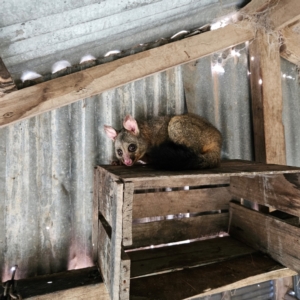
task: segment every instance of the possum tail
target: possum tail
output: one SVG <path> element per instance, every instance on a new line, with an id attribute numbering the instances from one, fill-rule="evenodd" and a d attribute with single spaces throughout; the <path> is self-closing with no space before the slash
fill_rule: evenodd
<path id="1" fill-rule="evenodd" d="M 201 169 L 202 167 L 204 158 L 199 157 L 194 151 L 184 145 L 178 144 L 171 141 L 167 141 L 158 146 L 152 147 L 149 153 L 151 163 L 154 167 L 158 169 L 176 171 L 182 170 Z"/>

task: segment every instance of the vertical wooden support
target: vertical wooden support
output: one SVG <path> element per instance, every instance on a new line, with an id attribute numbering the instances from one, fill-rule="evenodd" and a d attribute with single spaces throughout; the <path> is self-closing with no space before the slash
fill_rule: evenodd
<path id="1" fill-rule="evenodd" d="M 0 97 L 4 96 L 4 95 L 16 90 L 18 90 L 17 89 L 11 77 L 11 76 L 3 62 L 1 58 L 0 59 Z"/>
<path id="2" fill-rule="evenodd" d="M 254 135 L 255 155 L 255 160 L 259 162 L 279 164 L 286 164 L 286 155 L 284 129 L 282 121 L 282 98 L 281 75 L 280 62 L 279 43 L 276 37 L 269 35 L 263 30 L 259 29 L 256 37 L 249 46 L 250 61 L 251 83 L 252 106 Z"/>

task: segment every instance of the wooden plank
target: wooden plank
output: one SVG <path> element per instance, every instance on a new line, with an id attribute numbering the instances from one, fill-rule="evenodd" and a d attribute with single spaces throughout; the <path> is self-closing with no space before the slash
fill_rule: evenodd
<path id="1" fill-rule="evenodd" d="M 17 280 L 17 288 L 23 299 L 38 300 L 71 300 L 90 299 L 109 300 L 109 296 L 105 286 L 102 280 L 99 272 L 96 267 L 88 268 L 41 276 L 25 279 Z M 4 293 L 1 285 L 0 290 L 0 294 Z"/>
<path id="2" fill-rule="evenodd" d="M 281 57 L 282 57 L 296 65 L 300 65 L 300 35 L 293 31 L 293 29 L 289 27 L 287 27 L 283 29 L 282 28 L 281 32 L 283 36 L 284 44 L 282 48 L 281 46 L 281 51 L 280 53 Z"/>
<path id="3" fill-rule="evenodd" d="M 262 205 L 275 207 L 276 209 L 292 215 L 300 217 L 300 172 L 295 174 L 271 175 L 262 175 L 247 177 L 231 177 L 230 184 L 230 191 L 233 196 L 239 198 L 243 198 L 257 203 Z"/>
<path id="4" fill-rule="evenodd" d="M 300 269 L 300 245 L 298 242 L 300 238 L 300 228 L 286 223 L 281 220 L 271 216 L 260 213 L 260 212 L 251 210 L 236 203 L 230 203 L 230 227 L 229 234 L 233 237 L 260 251 L 267 253 L 274 259 L 285 266 L 299 273 Z"/>
<path id="5" fill-rule="evenodd" d="M 11 92 L 16 91 L 17 89 L 15 84 L 3 61 L 0 56 L 0 98 Z M 8 115 L 7 117 L 9 117 Z"/>
<path id="6" fill-rule="evenodd" d="M 123 189 L 123 184 L 119 182 L 112 182 L 109 195 L 112 199 L 111 214 L 112 220 L 111 232 L 111 236 L 107 231 L 106 226 L 104 226 L 103 221 L 99 222 L 99 226 L 98 257 L 98 261 L 104 280 L 105 284 L 112 299 L 118 299 L 119 295 L 120 281 L 121 253 L 122 229 L 122 219 Z"/>
<path id="7" fill-rule="evenodd" d="M 149 165 L 137 165 L 132 167 L 107 165 L 101 167 L 111 173 L 115 180 L 121 178 L 125 182 L 133 182 L 135 190 L 142 189 L 191 186 L 229 184 L 230 180 L 230 176 L 238 176 L 264 174 L 278 174 L 299 172 L 300 168 L 285 166 L 259 163 L 244 161 L 223 161 L 220 168 L 204 170 L 189 170 L 189 172 L 181 172 L 159 171 L 154 169 Z"/>
<path id="8" fill-rule="evenodd" d="M 276 2 L 276 5 L 273 6 L 268 13 L 268 17 L 270 21 L 270 23 L 271 29 L 275 30 L 279 30 L 285 27 L 290 24 L 291 24 L 300 19 L 300 8 L 299 1 L 297 0 L 281 0 Z"/>
<path id="9" fill-rule="evenodd" d="M 228 228 L 228 213 L 220 213 L 218 214 L 204 215 L 195 217 L 187 218 L 175 219 L 152 222 L 147 223 L 133 224 L 132 233 L 133 244 L 131 248 L 145 247 L 152 245 L 164 244 L 174 242 L 182 241 L 190 239 L 194 239 L 206 236 L 213 236 L 217 235 L 221 232 L 227 232 Z"/>
<path id="10" fill-rule="evenodd" d="M 253 0 L 240 10 L 239 14 L 245 18 L 254 17 L 258 15 L 261 16 L 264 12 L 264 17 L 263 19 L 266 23 L 266 19 L 267 21 L 268 30 L 275 30 L 273 31 L 279 30 L 285 27 L 290 24 L 291 24 L 300 19 L 300 9 L 298 0 Z"/>
<path id="11" fill-rule="evenodd" d="M 148 274 L 152 274 L 167 270 L 171 272 L 180 269 L 187 267 L 192 267 L 214 263 L 230 259 L 255 252 L 255 250 L 229 237 L 225 237 L 221 238 L 216 238 L 180 245 L 136 251 L 131 251 L 127 253 L 131 260 L 131 278 Z"/>
<path id="12" fill-rule="evenodd" d="M 282 164 L 286 164 L 286 157 L 284 129 L 282 119 L 282 99 L 281 76 L 279 49 L 278 40 L 272 36 L 267 34 L 262 30 L 258 28 L 256 37 L 249 46 L 250 62 L 250 68 L 251 76 L 250 75 L 251 86 L 254 137 L 255 151 L 255 160 L 260 162 Z"/>
<path id="13" fill-rule="evenodd" d="M 123 300 L 127 300 L 129 299 L 130 283 L 131 266 L 131 262 L 129 256 L 126 254 L 122 248 L 121 254 L 121 258 L 120 275 L 120 281 L 119 279 L 120 285 L 120 295 L 118 299 Z"/>
<path id="14" fill-rule="evenodd" d="M 133 81 L 197 59 L 215 52 L 244 42 L 250 40 L 254 37 L 254 33 L 251 29 L 251 25 L 237 25 L 231 24 L 227 26 L 214 31 L 208 32 L 185 39 L 127 57 L 75 73 L 14 92 L 5 96 L 0 99 L 0 126 L 4 126 L 26 118 L 32 117 L 44 112 L 70 104 L 81 99 L 87 98 Z"/>
<path id="15" fill-rule="evenodd" d="M 264 255 L 259 253 L 252 254 L 240 257 L 230 260 L 175 272 L 153 276 L 132 279 L 131 284 L 130 299 L 134 300 L 137 299 L 175 300 L 184 299 L 190 297 L 198 297 L 222 292 L 227 290 L 231 290 L 257 283 L 274 279 L 279 277 L 290 276 L 295 273 L 283 267 L 278 263 Z"/>
<path id="16" fill-rule="evenodd" d="M 114 216 L 113 215 L 115 212 L 114 205 L 115 207 L 115 191 L 113 190 L 116 185 L 115 183 L 118 179 L 112 177 L 110 173 L 103 169 L 99 168 L 99 174 L 98 178 L 99 182 L 98 181 L 99 189 L 99 211 L 103 216 L 110 226 L 113 227 L 114 220 Z"/>
<path id="17" fill-rule="evenodd" d="M 124 185 L 124 194 L 123 211 L 122 215 L 123 221 L 123 229 L 122 242 L 123 246 L 127 246 L 132 245 L 132 204 L 133 200 L 134 184 L 127 181 Z"/>
<path id="18" fill-rule="evenodd" d="M 227 187 L 219 187 L 217 188 L 208 188 L 191 190 L 187 191 L 183 190 L 179 191 L 144 193 L 134 194 L 133 201 L 133 219 L 170 215 L 175 215 L 181 213 L 196 213 L 217 210 L 228 210 L 229 206 L 229 201 L 231 200 L 231 196 Z"/>

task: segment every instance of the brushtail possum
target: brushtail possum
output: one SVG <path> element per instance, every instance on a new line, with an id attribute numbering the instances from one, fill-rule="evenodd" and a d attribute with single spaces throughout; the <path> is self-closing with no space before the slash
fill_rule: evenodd
<path id="1" fill-rule="evenodd" d="M 159 169 L 172 170 L 181 170 L 211 168 L 219 166 L 220 162 L 220 155 L 222 143 L 222 138 L 220 132 L 211 124 L 203 118 L 193 114 L 186 114 L 182 115 L 157 117 L 146 121 L 137 121 L 132 116 L 128 115 L 124 118 L 122 130 L 116 130 L 110 126 L 103 126 L 108 137 L 114 141 L 116 156 L 121 163 L 127 166 L 131 166 L 140 160 L 150 163 L 155 167 Z"/>

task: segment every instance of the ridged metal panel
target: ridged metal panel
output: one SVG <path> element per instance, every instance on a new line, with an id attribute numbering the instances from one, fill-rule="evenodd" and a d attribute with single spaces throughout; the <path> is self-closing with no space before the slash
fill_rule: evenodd
<path id="1" fill-rule="evenodd" d="M 129 113 L 137 117 L 164 114 L 179 114 L 184 112 L 184 98 L 181 69 L 178 67 L 105 93 L 9 126 L 0 130 L 0 234 L 0 264 L 4 280 L 8 279 L 11 266 L 19 264 L 18 277 L 25 277 L 62 271 L 68 269 L 87 267 L 93 264 L 91 259 L 92 247 L 91 241 L 92 219 L 93 170 L 96 165 L 110 163 L 113 157 L 112 142 L 104 135 L 103 124 L 109 124 L 119 128 L 125 114 Z"/>
<path id="2" fill-rule="evenodd" d="M 194 300 L 254 300 L 252 299 L 261 300 L 271 300 L 276 299 L 275 295 L 274 282 L 272 281 L 268 281 L 261 283 L 252 285 L 222 293 L 211 295 L 204 297 L 195 298 Z"/>
<path id="3" fill-rule="evenodd" d="M 300 166 L 300 152 L 299 150 L 300 144 L 300 87 L 298 73 L 296 66 L 284 59 L 281 59 L 282 84 L 283 100 L 283 120 L 285 136 L 286 144 L 286 150 L 287 164 L 294 166 Z"/>
<path id="4" fill-rule="evenodd" d="M 244 44 L 239 46 L 235 50 L 240 56 L 231 55 L 231 51 L 224 51 L 224 53 L 217 53 L 186 65 L 183 68 L 183 76 L 188 110 L 205 117 L 217 127 L 221 131 L 223 138 L 222 159 L 253 159 L 253 139 L 251 115 L 251 101 L 249 91 L 249 82 L 247 56 L 247 49 Z M 220 73 L 212 72 L 212 66 L 217 63 L 224 68 L 224 73 Z"/>
<path id="5" fill-rule="evenodd" d="M 15 79 L 19 78 L 23 71 L 29 70 L 44 74 L 51 72 L 51 65 L 62 59 L 68 60 L 72 65 L 77 64 L 84 55 L 90 54 L 98 58 L 111 50 L 126 50 L 138 44 L 151 42 L 159 38 L 168 37 L 184 29 L 188 30 L 209 23 L 215 18 L 236 10 L 236 6 L 243 0 L 203 0 L 199 1 L 191 0 L 148 0 L 136 1 L 132 0 L 114 1 L 96 1 L 92 0 L 78 1 L 39 1 L 38 5 L 33 1 L 29 0 L 21 1 L 6 1 L 1 5 L 0 16 L 0 54 L 4 62 Z"/>

